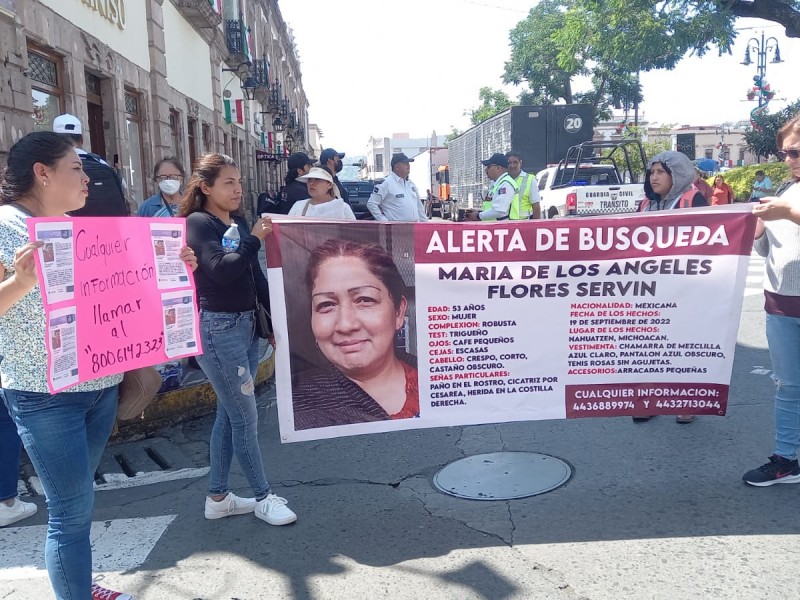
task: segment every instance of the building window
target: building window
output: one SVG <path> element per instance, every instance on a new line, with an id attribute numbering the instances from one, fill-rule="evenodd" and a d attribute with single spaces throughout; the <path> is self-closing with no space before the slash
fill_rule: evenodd
<path id="1" fill-rule="evenodd" d="M 225 132 L 223 135 L 223 153 L 229 156 L 230 156 L 230 151 L 228 139 L 228 136 Z"/>
<path id="2" fill-rule="evenodd" d="M 704 150 L 705 158 L 708 159 L 713 159 L 713 149 L 706 149 Z"/>
<path id="3" fill-rule="evenodd" d="M 202 126 L 202 132 L 203 152 L 212 152 L 211 126 L 205 123 Z"/>
<path id="4" fill-rule="evenodd" d="M 189 157 L 189 169 L 193 171 L 197 156 L 196 146 L 197 142 L 197 119 L 187 119 L 187 137 Z"/>
<path id="5" fill-rule="evenodd" d="M 744 161 L 745 159 L 745 154 L 746 150 L 744 147 L 740 147 L 739 150 L 739 156 L 738 160 L 740 161 Z"/>
<path id="6" fill-rule="evenodd" d="M 375 155 L 375 168 L 376 172 L 382 172 L 383 170 L 383 155 L 379 153 Z"/>
<path id="7" fill-rule="evenodd" d="M 53 121 L 62 111 L 62 104 L 61 69 L 59 57 L 40 50 L 34 50 L 28 49 L 28 62 L 32 84 L 33 118 L 34 130 L 51 130 Z"/>
<path id="8" fill-rule="evenodd" d="M 125 92 L 125 112 L 129 153 L 128 162 L 125 166 L 126 175 L 128 179 L 128 188 L 129 200 L 132 208 L 137 208 L 145 198 L 145 191 L 146 179 L 143 166 L 141 123 L 141 115 L 139 111 L 138 95 L 132 92 Z"/>
<path id="9" fill-rule="evenodd" d="M 84 141 L 86 141 L 88 128 L 88 138 L 89 146 L 92 152 L 102 157 L 107 158 L 104 131 L 104 123 L 101 90 L 101 78 L 89 72 L 84 72 L 86 88 L 87 107 L 88 119 L 84 129 Z"/>
<path id="10" fill-rule="evenodd" d="M 180 161 L 181 157 L 179 138 L 179 131 L 180 115 L 178 111 L 174 109 L 170 109 L 169 120 L 169 125 L 171 137 L 172 150 L 175 157 L 177 157 Z"/>

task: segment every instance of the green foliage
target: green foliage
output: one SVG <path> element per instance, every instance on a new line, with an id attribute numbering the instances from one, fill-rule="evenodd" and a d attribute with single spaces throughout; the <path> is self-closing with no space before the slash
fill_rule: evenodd
<path id="1" fill-rule="evenodd" d="M 448 142 L 454 139 L 460 135 L 461 135 L 462 131 L 455 127 L 451 127 L 451 131 L 446 137 L 446 141 Z"/>
<path id="2" fill-rule="evenodd" d="M 476 125 L 516 104 L 510 99 L 506 93 L 500 90 L 494 90 L 487 86 L 480 88 L 479 97 L 481 104 L 475 109 L 469 111 L 470 119 L 472 125 Z"/>
<path id="3" fill-rule="evenodd" d="M 656 136 L 652 138 L 644 139 L 647 134 L 647 129 L 643 127 L 629 126 L 625 128 L 624 138 L 639 139 L 645 154 L 645 160 L 648 161 L 657 154 L 663 151 L 671 149 L 671 138 L 667 136 L 672 126 L 670 125 L 664 125 L 656 131 L 666 137 Z M 646 169 L 646 164 L 642 164 L 641 157 L 635 152 L 631 152 L 631 167 L 637 182 L 643 182 Z M 618 150 L 615 154 L 615 159 L 618 159 L 622 155 Z M 609 154 L 610 150 L 605 152 L 605 156 Z"/>
<path id="4" fill-rule="evenodd" d="M 789 120 L 800 112 L 800 98 L 783 109 L 775 113 L 762 113 L 753 118 L 759 129 L 749 128 L 744 135 L 744 139 L 748 146 L 748 148 L 758 156 L 766 158 L 775 154 L 778 149 L 776 145 L 776 138 L 778 130 Z"/>
<path id="5" fill-rule="evenodd" d="M 737 34 L 734 28 L 736 18 L 746 16 L 758 17 L 785 25 L 787 36 L 800 37 L 800 0 L 614 0 L 542 0 L 510 31 L 511 58 L 505 63 L 504 82 L 526 86 L 520 100 L 538 104 L 589 102 L 595 106 L 597 120 L 613 106 L 629 108 L 642 99 L 637 72 L 672 68 L 687 54 L 703 55 L 714 48 L 720 53 L 729 53 Z M 572 92 L 573 79 L 578 76 L 591 76 L 593 88 L 589 93 L 579 94 Z"/>
<path id="6" fill-rule="evenodd" d="M 732 188 L 737 201 L 748 201 L 752 191 L 752 185 L 755 180 L 755 175 L 756 171 L 763 170 L 773 183 L 773 190 L 776 190 L 783 181 L 789 178 L 790 172 L 787 165 L 783 162 L 773 162 L 767 163 L 757 164 L 734 168 L 722 174 L 725 180 Z M 713 177 L 707 181 L 713 185 Z"/>

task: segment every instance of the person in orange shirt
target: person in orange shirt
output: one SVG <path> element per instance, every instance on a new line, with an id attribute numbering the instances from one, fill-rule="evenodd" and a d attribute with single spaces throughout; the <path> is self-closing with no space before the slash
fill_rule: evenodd
<path id="1" fill-rule="evenodd" d="M 731 186 L 724 181 L 724 177 L 721 175 L 717 175 L 714 180 L 714 183 L 712 189 L 712 195 L 709 201 L 710 205 L 723 205 L 733 203 L 734 199 L 734 194 Z"/>

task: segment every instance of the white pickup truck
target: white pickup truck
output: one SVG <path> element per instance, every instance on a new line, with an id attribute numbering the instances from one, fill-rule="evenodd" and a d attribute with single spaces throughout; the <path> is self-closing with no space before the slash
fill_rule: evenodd
<path id="1" fill-rule="evenodd" d="M 541 202 L 541 211 L 543 218 L 550 218 L 570 216 L 586 216 L 635 212 L 644 196 L 643 183 L 638 183 L 632 163 L 632 152 L 636 152 L 642 165 L 646 164 L 644 153 L 638 140 L 625 140 L 618 142 L 587 142 L 570 148 L 565 158 L 557 165 L 548 167 L 536 174 Z"/>

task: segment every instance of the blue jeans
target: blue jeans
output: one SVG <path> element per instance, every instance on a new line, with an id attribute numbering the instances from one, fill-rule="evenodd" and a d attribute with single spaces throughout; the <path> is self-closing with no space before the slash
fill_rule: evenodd
<path id="1" fill-rule="evenodd" d="M 776 440 L 775 453 L 789 459 L 795 459 L 800 445 L 800 318 L 766 314 L 766 331 L 773 370 L 773 378 L 776 385 L 775 406 Z"/>
<path id="2" fill-rule="evenodd" d="M 238 313 L 204 311 L 200 312 L 200 327 L 203 355 L 197 357 L 198 362 L 211 383 L 217 396 L 217 410 L 210 441 L 209 495 L 223 495 L 229 491 L 229 473 L 234 453 L 256 497 L 260 500 L 271 491 L 265 472 L 258 440 L 258 419 L 254 387 L 254 379 L 258 368 L 259 348 L 259 339 L 255 334 L 253 311 Z"/>
<path id="3" fill-rule="evenodd" d="M 52 587 L 58 600 L 85 600 L 89 598 L 92 578 L 92 564 L 90 540 L 94 495 L 93 487 L 94 475 L 113 427 L 117 409 L 118 387 L 114 386 L 98 391 L 49 394 L 2 389 L 5 402 L 15 422 L 22 441 L 40 479 L 45 493 L 49 514 L 47 539 L 45 546 L 45 562 Z"/>
<path id="4" fill-rule="evenodd" d="M 17 432 L 16 426 L 5 407 L 0 404 L 0 501 L 17 497 L 17 486 L 19 477 L 20 457 L 22 443 Z"/>

